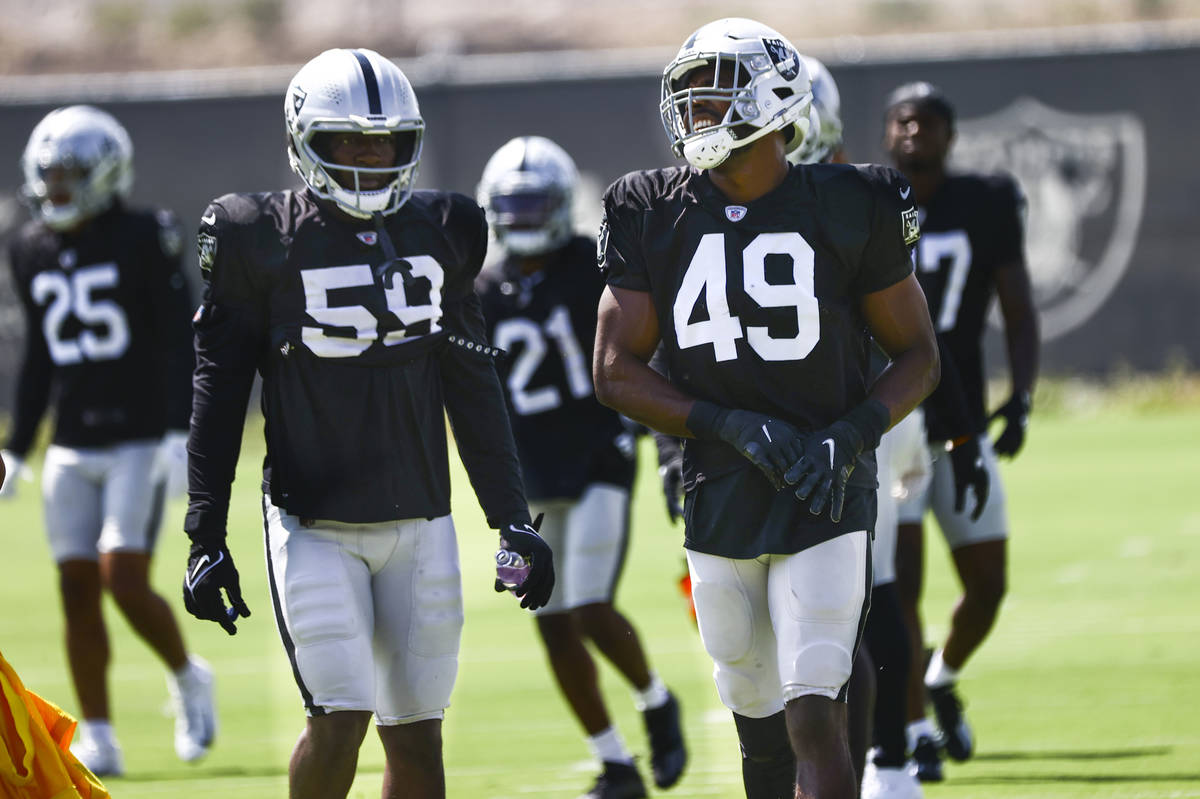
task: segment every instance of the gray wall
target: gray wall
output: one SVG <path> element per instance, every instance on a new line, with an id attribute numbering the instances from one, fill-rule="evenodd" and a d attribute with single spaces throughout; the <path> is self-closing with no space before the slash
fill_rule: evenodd
<path id="1" fill-rule="evenodd" d="M 1051 373 L 1105 373 L 1118 364 L 1155 371 L 1181 359 L 1200 365 L 1200 276 L 1195 253 L 1200 251 L 1200 166 L 1192 149 L 1200 137 L 1200 108 L 1183 89 L 1200 76 L 1200 46 L 1068 54 L 829 64 L 842 92 L 847 149 L 853 160 L 880 160 L 881 109 L 886 93 L 902 82 L 923 78 L 940 84 L 956 103 L 960 114 L 959 160 L 967 166 L 1004 167 L 1018 175 L 1030 197 L 1030 244 L 1032 268 L 1045 318 L 1044 369 Z M 626 171 L 672 163 L 657 113 L 659 75 L 651 64 L 597 79 L 562 75 L 549 60 L 533 60 L 527 79 L 438 79 L 411 68 L 428 131 L 420 185 L 470 192 L 489 154 L 512 135 L 538 133 L 556 139 L 574 155 L 586 179 L 578 211 L 581 225 L 590 230 L 597 218 L 596 201 L 604 185 Z M 11 198 L 21 179 L 15 163 L 33 126 L 51 107 L 94 100 L 125 122 L 136 150 L 136 202 L 174 208 L 192 230 L 209 198 L 231 191 L 269 190 L 294 184 L 285 160 L 281 99 L 286 77 L 280 85 L 241 96 L 96 101 L 95 88 L 59 86 L 51 103 L 0 97 L 0 152 L 10 153 L 9 166 L 0 170 L 0 197 Z M 7 268 L 0 268 L 0 408 L 9 406 L 20 334 Z M 0 201 L 0 241 L 24 215 L 10 200 Z M 989 361 L 1000 351 L 995 340 L 989 344 Z"/>

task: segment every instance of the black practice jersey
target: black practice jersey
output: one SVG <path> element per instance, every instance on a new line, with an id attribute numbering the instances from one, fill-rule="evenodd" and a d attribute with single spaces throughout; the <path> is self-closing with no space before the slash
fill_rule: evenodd
<path id="1" fill-rule="evenodd" d="M 548 257 L 543 268 L 529 277 L 522 275 L 515 260 L 509 258 L 485 270 L 477 283 L 492 344 L 509 353 L 498 365 L 505 387 L 526 490 L 531 499 L 578 498 L 588 484 L 601 482 L 630 487 L 633 479 L 632 438 L 617 413 L 596 401 L 590 375 L 599 299 L 605 285 L 603 276 L 595 269 L 595 240 L 576 237 Z"/>
<path id="2" fill-rule="evenodd" d="M 37 426 L 55 393 L 55 444 L 72 447 L 101 447 L 127 441 L 160 438 L 168 428 L 187 429 L 190 406 L 191 339 L 188 321 L 192 310 L 187 284 L 180 267 L 181 231 L 172 213 L 126 210 L 118 204 L 70 234 L 58 233 L 35 221 L 26 225 L 11 244 L 10 261 L 26 320 L 24 357 L 18 378 L 14 417 L 7 448 L 24 457 L 34 442 Z"/>
<path id="3" fill-rule="evenodd" d="M 490 358 L 483 352 L 484 322 L 473 284 L 486 252 L 487 230 L 482 211 L 466 196 L 417 191 L 397 213 L 384 217 L 389 240 L 382 239 L 370 222 L 357 223 L 331 210 L 307 193 L 226 194 L 210 204 L 202 217 L 198 243 L 206 295 L 195 320 L 196 369 L 190 441 L 190 504 L 185 527 L 194 540 L 223 537 L 246 405 L 256 369 L 262 376 L 267 449 L 263 486 L 274 504 L 300 517 L 362 523 L 448 514 L 450 495 L 444 408 L 470 478 L 492 527 L 529 518 L 500 384 Z M 388 240 L 398 257 L 389 259 Z"/>
<path id="4" fill-rule="evenodd" d="M 829 425 L 866 398 L 868 389 L 867 335 L 859 304 L 864 295 L 890 287 L 912 273 L 910 246 L 920 234 L 910 186 L 898 172 L 882 167 L 816 165 L 791 168 L 785 181 L 769 194 L 745 205 L 731 204 L 704 173 L 686 167 L 633 173 L 614 183 L 605 196 L 600 241 L 601 264 L 611 286 L 650 292 L 657 312 L 669 380 L 690 395 L 730 408 L 752 410 L 780 418 L 807 432 Z M 798 551 L 847 530 L 871 528 L 874 506 L 864 500 L 857 516 L 850 498 L 841 524 L 813 515 L 787 491 L 769 495 L 766 507 L 752 507 L 736 492 L 729 492 L 740 526 L 718 513 L 688 514 L 687 547 L 733 558 Z M 738 451 L 722 441 L 685 441 L 685 477 L 689 486 L 726 482 L 724 475 L 739 474 L 736 483 L 767 481 Z M 850 479 L 851 492 L 873 495 L 876 482 L 874 452 L 864 452 Z"/>
<path id="5" fill-rule="evenodd" d="M 927 297 L 930 314 L 941 342 L 951 355 L 959 371 L 973 433 L 983 433 L 986 427 L 986 404 L 982 348 L 986 317 L 995 292 L 996 270 L 1014 266 L 1023 267 L 1023 197 L 1013 180 L 1006 176 L 949 175 L 928 204 L 922 208 L 922 236 L 917 252 L 917 277 Z M 927 403 L 930 440 L 944 440 L 954 435 Z"/>

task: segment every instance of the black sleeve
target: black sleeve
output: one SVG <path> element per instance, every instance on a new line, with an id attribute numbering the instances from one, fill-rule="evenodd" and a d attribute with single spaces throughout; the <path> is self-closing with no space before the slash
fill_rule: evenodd
<path id="1" fill-rule="evenodd" d="M 942 336 L 936 336 L 941 364 L 941 377 L 937 386 L 924 402 L 924 407 L 927 413 L 926 424 L 929 440 L 934 441 L 949 441 L 965 435 L 972 435 L 982 431 L 973 429 L 967 401 L 961 380 L 960 374 L 954 359 Z"/>
<path id="2" fill-rule="evenodd" d="M 640 291 L 650 291 L 650 285 L 647 267 L 638 244 L 638 219 L 641 214 L 621 201 L 623 182 L 619 181 L 609 188 L 603 199 L 602 215 L 597 241 L 597 256 L 598 266 L 609 285 Z"/>
<path id="3" fill-rule="evenodd" d="M 188 283 L 181 266 L 182 232 L 174 215 L 166 211 L 160 211 L 156 216 L 158 224 L 158 241 L 151 267 L 154 271 L 150 282 L 153 294 L 152 306 L 156 315 L 155 328 L 167 355 L 167 429 L 184 431 L 188 430 L 192 399 L 192 375 L 195 361 L 190 322 L 192 304 Z"/>
<path id="4" fill-rule="evenodd" d="M 188 449 L 189 504 L 184 529 L 193 541 L 220 542 L 225 536 L 230 494 L 241 445 L 246 409 L 267 325 L 266 312 L 246 269 L 254 253 L 248 251 L 220 203 L 212 203 L 205 212 L 198 236 L 200 267 L 205 286 L 203 301 L 193 320 L 195 355 L 191 422 Z"/>
<path id="5" fill-rule="evenodd" d="M 502 388 L 492 359 L 487 355 L 453 344 L 446 344 L 439 351 L 439 365 L 445 404 L 459 453 L 490 527 L 498 529 L 511 522 L 526 522 L 530 520 L 518 459 Z M 442 322 L 451 337 L 478 343 L 485 342 L 484 321 L 478 297 L 473 293 L 460 301 L 446 305 Z"/>
<path id="6" fill-rule="evenodd" d="M 48 405 L 53 373 L 53 367 L 42 331 L 27 288 L 18 276 L 17 263 L 20 255 L 15 245 L 10 251 L 10 263 L 13 268 L 14 284 L 18 286 L 25 319 L 24 350 L 20 368 L 18 372 L 12 424 L 6 448 L 19 457 L 25 458 L 35 439 L 38 427 Z"/>
<path id="7" fill-rule="evenodd" d="M 913 272 L 912 248 L 919 238 L 918 213 L 909 183 L 898 171 L 882 167 L 868 167 L 861 172 L 872 192 L 872 216 L 869 237 L 863 252 L 863 261 L 855 281 L 856 292 L 860 295 L 882 290 L 897 283 Z"/>

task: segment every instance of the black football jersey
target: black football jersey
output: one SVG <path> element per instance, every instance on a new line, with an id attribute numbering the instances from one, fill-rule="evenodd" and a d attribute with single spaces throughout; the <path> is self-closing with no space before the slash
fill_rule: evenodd
<path id="1" fill-rule="evenodd" d="M 185 527 L 194 540 L 223 537 L 246 404 L 255 371 L 261 374 L 267 448 L 263 486 L 273 503 L 300 517 L 360 523 L 449 514 L 450 489 L 444 411 L 448 412 L 458 448 L 491 525 L 528 519 L 512 437 L 495 368 L 484 347 L 483 317 L 472 285 L 486 253 L 486 225 L 482 211 L 466 196 L 417 191 L 397 213 L 384 217 L 388 238 L 381 237 L 371 222 L 355 222 L 326 208 L 308 193 L 287 192 L 226 195 L 212 202 L 202 216 L 198 244 L 206 295 L 195 320 L 196 366 L 190 450 L 190 505 Z"/>
<path id="2" fill-rule="evenodd" d="M 70 234 L 58 233 L 37 222 L 28 223 L 10 245 L 10 263 L 27 324 L 8 449 L 24 457 L 33 443 L 38 425 L 53 395 L 55 404 L 54 443 L 72 447 L 101 447 L 127 441 L 160 438 L 168 428 L 188 428 L 192 358 L 189 289 L 180 265 L 181 231 L 172 213 L 128 210 L 117 204 Z"/>
<path id="3" fill-rule="evenodd" d="M 1013 180 L 1006 176 L 952 175 L 941 185 L 929 203 L 920 209 L 922 236 L 917 251 L 917 277 L 925 293 L 936 332 L 958 368 L 974 433 L 982 433 L 986 427 L 986 404 L 982 346 L 986 317 L 995 292 L 996 270 L 1023 263 L 1023 226 L 1024 198 Z M 930 440 L 945 440 L 953 434 L 926 403 Z"/>
<path id="4" fill-rule="evenodd" d="M 920 234 L 910 186 L 898 172 L 882 167 L 817 165 L 791 168 L 784 182 L 770 193 L 745 205 L 730 203 L 706 174 L 686 167 L 631 173 L 612 185 L 605 196 L 599 248 L 602 267 L 611 286 L 650 292 L 657 312 L 669 380 L 690 395 L 724 406 L 770 414 L 808 432 L 829 425 L 866 398 L 869 384 L 866 326 L 859 309 L 862 296 L 894 285 L 912 272 L 910 246 Z M 847 500 L 848 512 L 839 525 L 812 514 L 786 490 L 753 508 L 737 499 L 744 486 L 728 494 L 742 523 L 730 526 L 725 515 L 710 510 L 688 516 L 686 547 L 729 557 L 795 552 L 845 531 L 873 527 L 873 504 Z M 685 441 L 685 478 L 689 486 L 714 494 L 717 482 L 767 481 L 735 449 L 721 441 Z M 864 452 L 850 478 L 850 490 L 863 496 L 876 486 L 874 452 Z"/>
<path id="5" fill-rule="evenodd" d="M 597 402 L 590 377 L 599 298 L 606 283 L 595 267 L 595 240 L 577 237 L 549 256 L 543 268 L 530 276 L 522 275 L 515 260 L 509 258 L 486 269 L 477 283 L 491 342 L 508 353 L 497 365 L 505 388 L 527 494 L 530 499 L 577 498 L 588 484 L 602 482 L 630 488 L 633 479 L 632 438 L 616 412 Z"/>

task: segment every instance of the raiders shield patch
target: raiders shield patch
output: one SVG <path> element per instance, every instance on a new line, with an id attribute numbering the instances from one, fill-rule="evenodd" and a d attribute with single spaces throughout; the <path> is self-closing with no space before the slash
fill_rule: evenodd
<path id="1" fill-rule="evenodd" d="M 603 271 L 606 266 L 606 257 L 609 234 L 609 225 L 605 214 L 601 219 L 597 240 L 597 265 Z"/>
<path id="2" fill-rule="evenodd" d="M 799 61 L 797 53 L 784 40 L 772 38 L 762 40 L 766 52 L 783 78 L 789 81 L 797 77 L 799 70 Z"/>
<path id="3" fill-rule="evenodd" d="M 906 245 L 912 245 L 920 239 L 920 226 L 917 207 L 913 206 L 903 212 L 901 217 L 904 240 Z"/>
<path id="4" fill-rule="evenodd" d="M 202 272 L 206 274 L 210 272 L 215 261 L 217 250 L 217 239 L 210 234 L 204 233 L 200 233 L 197 238 L 199 266 Z"/>

